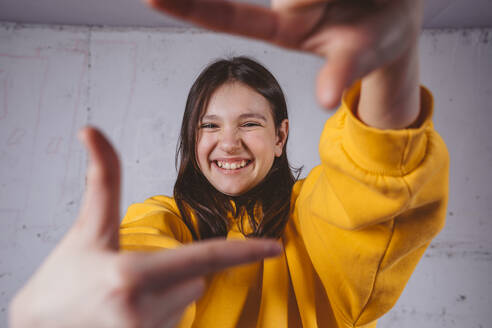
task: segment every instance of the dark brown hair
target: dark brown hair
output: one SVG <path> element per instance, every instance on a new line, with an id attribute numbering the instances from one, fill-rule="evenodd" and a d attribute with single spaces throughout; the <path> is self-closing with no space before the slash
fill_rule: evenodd
<path id="1" fill-rule="evenodd" d="M 215 90 L 227 83 L 240 82 L 252 88 L 268 100 L 277 131 L 283 120 L 288 118 L 286 102 L 280 86 L 271 73 L 260 64 L 246 57 L 236 57 L 229 60 L 222 59 L 214 62 L 204 69 L 194 83 L 189 92 L 183 118 L 176 156 L 176 167 L 179 161 L 178 175 L 174 188 L 174 197 L 184 222 L 190 230 L 195 240 L 227 236 L 230 214 L 237 219 L 247 215 L 252 231 L 246 236 L 279 238 L 289 217 L 291 191 L 296 179 L 288 162 L 285 142 L 281 157 L 275 157 L 273 165 L 263 181 L 242 195 L 233 197 L 217 191 L 208 181 L 199 168 L 195 152 L 198 126 L 210 99 Z M 244 223 L 241 219 L 238 226 L 244 234 Z M 197 226 L 193 224 L 192 213 L 196 216 Z"/>

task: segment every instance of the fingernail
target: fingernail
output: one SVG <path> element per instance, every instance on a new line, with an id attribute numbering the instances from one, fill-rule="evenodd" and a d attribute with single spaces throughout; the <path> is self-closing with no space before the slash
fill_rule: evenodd
<path id="1" fill-rule="evenodd" d="M 84 136 L 83 129 L 80 129 L 77 134 L 77 139 L 81 142 L 85 141 L 84 140 Z"/>
<path id="2" fill-rule="evenodd" d="M 333 105 L 333 98 L 334 98 L 332 94 L 333 93 L 328 90 L 325 90 L 322 94 L 320 98 L 320 101 L 321 105 L 325 108 L 331 108 Z"/>
<path id="3" fill-rule="evenodd" d="M 80 142 L 85 143 L 87 138 L 87 130 L 89 127 L 88 125 L 78 130 L 77 137 Z"/>

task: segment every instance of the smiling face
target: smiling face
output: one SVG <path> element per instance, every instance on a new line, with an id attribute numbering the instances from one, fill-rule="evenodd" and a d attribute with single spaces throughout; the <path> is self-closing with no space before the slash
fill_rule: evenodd
<path id="1" fill-rule="evenodd" d="M 230 82 L 221 86 L 212 94 L 207 107 L 199 123 L 196 147 L 196 156 L 200 170 L 207 179 L 218 191 L 231 196 L 237 196 L 243 194 L 257 185 L 265 178 L 272 166 L 275 158 L 281 156 L 288 132 L 288 120 L 286 119 L 276 128 L 269 102 L 260 94 L 245 84 L 238 82 Z"/>

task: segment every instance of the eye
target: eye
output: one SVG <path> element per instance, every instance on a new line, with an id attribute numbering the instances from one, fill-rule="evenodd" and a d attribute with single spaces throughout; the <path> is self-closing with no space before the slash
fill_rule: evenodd
<path id="1" fill-rule="evenodd" d="M 213 123 L 202 123 L 200 126 L 200 128 L 211 129 L 216 128 L 219 126 Z"/>
<path id="2" fill-rule="evenodd" d="M 261 124 L 256 122 L 245 122 L 247 123 L 243 123 L 242 126 L 245 127 L 250 127 L 261 126 Z"/>

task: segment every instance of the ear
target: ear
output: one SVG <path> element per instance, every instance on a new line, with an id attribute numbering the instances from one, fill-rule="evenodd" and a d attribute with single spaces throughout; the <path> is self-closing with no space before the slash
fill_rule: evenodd
<path id="1" fill-rule="evenodd" d="M 279 127 L 277 129 L 277 137 L 275 147 L 275 155 L 276 157 L 280 157 L 282 155 L 283 149 L 287 139 L 289 130 L 289 123 L 288 119 L 284 119 L 281 123 Z"/>

